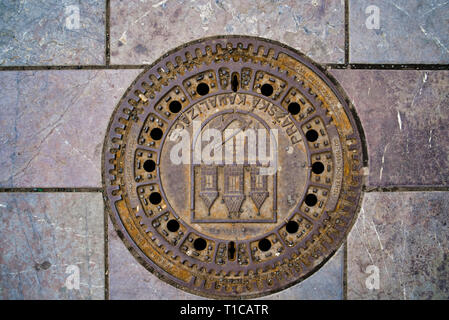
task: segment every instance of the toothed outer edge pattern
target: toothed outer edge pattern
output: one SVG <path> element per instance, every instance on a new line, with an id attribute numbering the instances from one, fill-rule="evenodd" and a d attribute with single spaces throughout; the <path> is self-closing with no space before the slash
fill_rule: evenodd
<path id="1" fill-rule="evenodd" d="M 178 288 L 207 297 L 226 298 L 248 298 L 269 294 L 286 288 L 301 281 L 312 274 L 336 252 L 351 224 L 354 222 L 361 190 L 361 175 L 360 170 L 363 162 L 360 141 L 356 126 L 347 105 L 340 92 L 332 84 L 321 70 L 306 58 L 292 49 L 273 41 L 259 38 L 234 36 L 236 37 L 216 37 L 192 42 L 170 51 L 139 75 L 125 94 L 113 114 L 112 120 L 108 128 L 103 155 L 103 182 L 106 195 L 105 202 L 116 229 L 120 230 L 119 235 L 136 258 L 149 270 L 162 279 Z M 244 66 L 254 70 L 249 90 L 238 93 L 248 93 L 266 99 L 270 99 L 252 91 L 255 75 L 260 70 L 290 81 L 278 101 L 282 101 L 288 93 L 291 82 L 311 103 L 315 108 L 312 118 L 308 116 L 299 123 L 295 121 L 302 136 L 301 125 L 318 115 L 323 119 L 326 128 L 332 121 L 315 94 L 304 83 L 288 70 L 277 67 L 272 63 L 262 64 L 261 56 L 277 60 L 279 53 L 284 52 L 315 72 L 331 89 L 344 108 L 353 128 L 353 134 L 345 138 L 356 141 L 347 148 L 345 139 L 340 139 L 343 153 L 352 151 L 357 163 L 352 165 L 352 185 L 347 188 L 354 196 L 344 193 L 345 205 L 341 211 L 348 215 L 339 217 L 334 230 L 327 230 L 327 239 L 340 244 L 334 247 L 328 243 L 317 243 L 316 240 L 326 228 L 318 228 L 316 222 L 313 229 L 301 242 L 301 246 L 289 247 L 284 244 L 286 251 L 280 258 L 257 264 L 238 270 L 216 270 L 210 267 L 210 263 L 202 263 L 185 255 L 180 257 L 163 238 L 158 238 L 160 248 L 165 248 L 166 254 L 179 260 L 193 270 L 197 276 L 218 275 L 242 275 L 259 274 L 261 269 L 268 271 L 286 263 L 301 262 L 299 274 L 292 266 L 288 271 L 292 273 L 294 280 L 288 279 L 289 275 L 285 273 L 286 281 L 279 281 L 276 276 L 271 278 L 272 284 L 263 283 L 263 288 L 259 290 L 254 282 L 256 293 L 248 292 L 236 292 L 237 285 L 232 289 L 237 296 L 230 296 L 228 292 L 224 292 L 225 286 L 221 285 L 221 291 L 216 290 L 213 283 L 210 289 L 204 288 L 205 281 L 200 280 L 200 288 L 196 287 L 194 275 L 190 284 L 178 284 L 179 280 L 155 265 L 139 248 L 126 232 L 114 205 L 109 206 L 122 198 L 120 186 L 115 185 L 117 177 L 116 158 L 116 150 L 121 151 L 123 143 L 123 135 L 116 132 L 116 127 L 122 130 L 126 127 L 123 122 L 130 122 L 137 116 L 136 111 L 143 102 L 139 94 L 143 94 L 149 101 L 151 108 L 146 107 L 145 116 L 151 112 L 159 116 L 153 106 L 176 84 L 184 92 L 183 80 L 211 68 L 211 64 L 217 63 L 213 58 L 220 50 L 224 59 L 231 54 L 230 50 L 248 50 L 251 46 L 256 57 L 249 57 L 247 63 L 243 57 L 235 69 L 239 72 Z M 156 219 L 159 215 L 149 219 L 140 211 L 136 214 L 141 218 L 140 223 L 148 231 L 152 228 L 150 220 Z M 285 224 L 281 224 L 275 232 L 271 231 L 259 238 L 275 233 L 282 243 L 279 231 Z M 295 257 L 312 250 L 306 262 Z M 204 100 L 221 93 L 233 93 L 227 90 L 204 96 Z M 170 121 L 166 119 L 169 125 L 164 134 L 163 140 L 171 125 L 180 115 Z M 205 56 L 211 57 L 205 64 L 196 62 Z M 179 242 L 178 250 L 190 231 L 186 231 L 185 235 Z M 324 212 L 321 221 L 330 219 L 328 213 Z M 160 215 L 169 211 L 178 218 L 167 202 L 168 209 Z M 202 99 L 192 100 L 186 109 Z M 162 192 L 159 177 L 150 183 L 158 183 Z M 249 241 L 246 252 L 251 260 Z M 292 215 L 299 211 L 301 200 Z M 193 231 L 196 235 L 210 239 L 196 231 Z M 156 148 L 157 157 L 159 166 L 160 153 Z M 346 188 L 343 184 L 339 194 Z M 253 63 L 260 58 L 260 64 Z M 272 102 L 281 108 L 280 103 Z M 309 160 L 311 154 L 307 147 Z M 186 228 L 190 227 L 183 223 Z"/>

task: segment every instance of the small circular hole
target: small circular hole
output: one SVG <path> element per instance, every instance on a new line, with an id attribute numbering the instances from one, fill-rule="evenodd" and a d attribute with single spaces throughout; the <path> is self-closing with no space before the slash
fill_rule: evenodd
<path id="1" fill-rule="evenodd" d="M 323 163 L 319 162 L 314 162 L 312 165 L 312 172 L 316 174 L 321 174 L 324 170 L 325 169 Z"/>
<path id="2" fill-rule="evenodd" d="M 155 170 L 156 165 L 154 161 L 152 160 L 146 160 L 143 165 L 144 170 L 147 172 L 151 172 Z"/>
<path id="3" fill-rule="evenodd" d="M 261 251 L 267 251 L 271 248 L 271 244 L 270 240 L 269 240 L 265 238 L 263 239 L 262 239 L 258 242 L 258 246 Z"/>
<path id="4" fill-rule="evenodd" d="M 182 106 L 180 102 L 176 100 L 175 100 L 171 102 L 170 101 L 169 108 L 170 112 L 174 113 L 178 113 L 181 110 Z"/>
<path id="5" fill-rule="evenodd" d="M 300 111 L 300 105 L 298 103 L 294 102 L 293 102 L 288 105 L 288 111 L 293 115 L 295 115 L 299 113 Z"/>
<path id="6" fill-rule="evenodd" d="M 316 131 L 312 129 L 306 132 L 306 139 L 311 142 L 313 142 L 317 140 L 318 139 L 318 135 L 317 131 Z"/>
<path id="7" fill-rule="evenodd" d="M 201 238 L 198 238 L 194 240 L 193 245 L 195 249 L 196 250 L 201 251 L 205 249 L 207 245 L 207 241 Z"/>
<path id="8" fill-rule="evenodd" d="M 178 231 L 180 226 L 178 221 L 173 219 L 171 220 L 169 220 L 167 224 L 167 228 L 170 232 L 174 232 Z"/>
<path id="9" fill-rule="evenodd" d="M 305 201 L 306 205 L 311 206 L 309 207 L 315 206 L 318 200 L 317 201 L 317 197 L 313 194 L 307 194 L 306 199 L 305 197 Z"/>
<path id="10" fill-rule="evenodd" d="M 209 86 L 205 83 L 202 83 L 198 84 L 198 85 L 196 89 L 198 94 L 202 96 L 203 96 L 209 93 Z"/>
<path id="11" fill-rule="evenodd" d="M 160 194 L 161 193 L 155 192 L 154 192 L 150 194 L 149 199 L 150 202 L 155 205 L 159 204 L 161 202 L 162 198 Z"/>
<path id="12" fill-rule="evenodd" d="M 151 138 L 155 140 L 159 140 L 161 139 L 163 135 L 163 131 L 159 128 L 153 128 L 150 133 Z"/>
<path id="13" fill-rule="evenodd" d="M 261 93 L 266 96 L 271 96 L 273 92 L 273 87 L 269 84 L 263 84 L 261 88 Z"/>
<path id="14" fill-rule="evenodd" d="M 296 233 L 298 231 L 299 227 L 298 223 L 295 221 L 289 221 L 286 226 L 286 231 L 289 233 Z"/>

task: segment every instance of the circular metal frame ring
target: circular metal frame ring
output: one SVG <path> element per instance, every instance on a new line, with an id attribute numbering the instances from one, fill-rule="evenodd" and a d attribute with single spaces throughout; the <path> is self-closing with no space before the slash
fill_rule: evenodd
<path id="1" fill-rule="evenodd" d="M 365 162 L 360 131 L 343 92 L 334 79 L 312 61 L 288 46 L 266 39 L 242 36 L 218 36 L 191 42 L 170 51 L 141 73 L 126 92 L 113 113 L 106 135 L 103 152 L 103 183 L 106 207 L 118 234 L 138 261 L 162 280 L 188 292 L 211 298 L 252 298 L 274 293 L 300 282 L 320 268 L 340 247 L 356 218 L 362 194 L 362 168 Z"/>

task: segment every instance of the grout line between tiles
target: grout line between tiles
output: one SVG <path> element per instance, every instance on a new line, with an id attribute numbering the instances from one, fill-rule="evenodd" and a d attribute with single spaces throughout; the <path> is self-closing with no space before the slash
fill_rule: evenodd
<path id="1" fill-rule="evenodd" d="M 105 3 L 105 52 L 105 60 L 106 66 L 110 66 L 110 0 L 106 0 Z"/>
<path id="2" fill-rule="evenodd" d="M 138 65 L 119 64 L 115 65 L 110 64 L 106 65 L 67 65 L 45 66 L 0 66 L 0 71 L 39 71 L 62 70 L 111 70 L 134 69 L 147 69 L 151 65 L 145 64 L 136 64 Z M 436 70 L 434 71 L 443 70 L 449 70 L 449 64 L 341 64 L 324 63 L 320 64 L 326 69 L 343 69 L 366 70 Z"/>
<path id="3" fill-rule="evenodd" d="M 109 70 L 132 69 L 144 69 L 149 67 L 149 65 L 142 64 L 140 65 L 69 65 L 47 66 L 0 66 L 0 71 L 39 71 L 60 70 Z"/>
<path id="4" fill-rule="evenodd" d="M 104 300 L 109 300 L 109 261 L 108 238 L 108 213 L 105 207 L 104 210 L 104 266 L 105 270 L 104 271 L 104 291 L 105 289 L 104 296 Z M 106 0 L 105 3 L 106 7 L 105 30 L 106 43 L 105 48 L 106 65 L 110 68 L 110 0 Z M 106 196 L 103 192 L 103 198 Z"/>
<path id="5" fill-rule="evenodd" d="M 426 186 L 418 185 L 416 186 L 386 186 L 388 187 L 382 186 L 363 186 L 363 191 L 367 193 L 374 192 L 418 192 L 443 191 L 449 191 L 449 186 Z"/>
<path id="6" fill-rule="evenodd" d="M 344 17 L 345 15 L 345 45 L 344 50 L 345 55 L 344 62 L 345 60 L 345 65 L 348 65 L 349 63 L 349 46 L 350 42 L 349 33 L 349 0 L 345 0 Z"/>
<path id="7" fill-rule="evenodd" d="M 338 64 L 337 64 L 328 63 L 330 64 L 321 64 L 328 69 L 348 69 L 371 70 L 449 70 L 449 64 L 395 64 L 379 63 L 375 64 L 363 63 Z"/>

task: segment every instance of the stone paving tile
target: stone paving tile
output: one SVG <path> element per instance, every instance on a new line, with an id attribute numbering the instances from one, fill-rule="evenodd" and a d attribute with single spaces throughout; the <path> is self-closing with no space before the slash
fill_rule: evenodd
<path id="1" fill-rule="evenodd" d="M 0 66 L 45 65 L 57 65 L 104 64 L 105 60 L 105 1 L 87 0 L 83 1 L 65 0 L 27 0 L 21 1 L 8 0 L 0 2 Z"/>
<path id="2" fill-rule="evenodd" d="M 182 290 L 176 288 L 164 282 L 148 271 L 138 262 L 126 247 L 122 240 L 118 236 L 109 218 L 108 229 L 108 254 L 109 262 L 108 266 L 109 274 L 109 298 L 112 300 L 160 300 L 199 300 L 205 298 L 190 294 Z"/>
<path id="3" fill-rule="evenodd" d="M 0 299 L 104 299 L 104 215 L 102 195 L 98 193 L 0 193 Z M 76 285 L 75 279 L 78 273 L 75 269 L 79 269 L 79 289 L 70 285 Z"/>
<path id="4" fill-rule="evenodd" d="M 420 185 L 449 185 L 449 147 L 447 138 L 449 134 L 449 71 L 379 70 L 332 70 L 332 74 L 336 77 L 352 101 L 359 116 L 365 132 L 368 148 L 370 174 L 368 184 L 372 186 Z"/>
<path id="5" fill-rule="evenodd" d="M 294 286 L 275 294 L 263 297 L 260 299 L 281 300 L 343 300 L 343 283 L 344 261 L 344 244 L 329 261 L 311 276 L 300 283 Z"/>
<path id="6" fill-rule="evenodd" d="M 349 0 L 349 6 L 350 18 L 349 22 L 350 40 L 350 63 L 449 63 L 449 14 L 449 3 L 445 0 L 429 0 L 425 1 L 417 0 Z M 377 6 L 379 10 L 379 29 L 368 29 L 366 24 L 367 18 L 369 27 L 373 25 L 369 23 L 373 14 L 372 10 L 365 11 L 371 5 Z"/>
<path id="7" fill-rule="evenodd" d="M 449 192 L 396 192 L 394 193 L 366 193 L 360 215 L 351 232 L 348 239 L 348 299 L 449 299 L 449 227 L 448 223 L 449 201 Z M 370 286 L 376 282 L 371 282 L 376 273 L 376 266 L 379 271 L 379 289 L 368 289 L 366 285 L 367 279 Z"/>
<path id="8" fill-rule="evenodd" d="M 73 70 L 65 71 L 2 72 L 0 79 L 0 143 L 0 187 L 101 187 L 101 153 L 107 126 L 113 110 L 129 85 L 138 74 L 139 70 Z"/>
<path id="9" fill-rule="evenodd" d="M 111 222 L 109 221 L 108 233 L 109 257 L 109 293 L 110 299 L 115 300 L 127 299 L 136 300 L 161 300 L 190 299 L 194 300 L 205 299 L 202 297 L 187 293 L 164 282 L 145 269 L 131 254 L 117 235 Z M 341 248 L 323 267 L 310 277 L 299 284 L 278 293 L 260 298 L 263 299 L 283 300 L 302 299 L 343 299 L 343 248 Z"/>
<path id="10" fill-rule="evenodd" d="M 283 42 L 301 51 L 316 61 L 325 63 L 344 63 L 344 1 L 315 0 L 311 1 L 271 1 L 265 0 L 249 1 L 229 0 L 167 1 L 153 0 L 147 1 L 133 0 L 127 1 L 111 0 L 111 64 L 150 64 L 166 52 L 188 41 L 213 35 L 228 34 L 240 34 L 260 36 Z"/>

